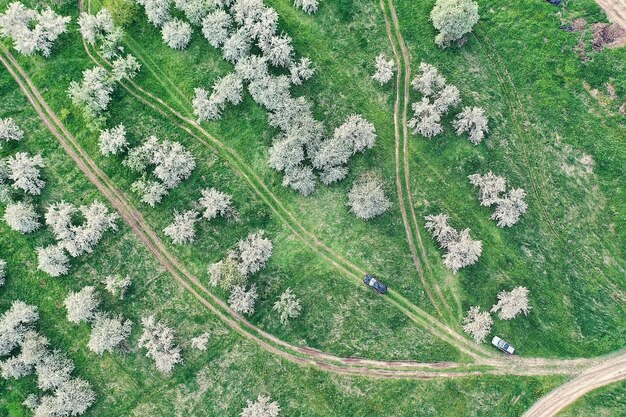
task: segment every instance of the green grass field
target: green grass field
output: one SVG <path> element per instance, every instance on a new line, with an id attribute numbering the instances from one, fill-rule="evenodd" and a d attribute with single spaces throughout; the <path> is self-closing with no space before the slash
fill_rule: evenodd
<path id="1" fill-rule="evenodd" d="M 542 1 L 480 1 L 481 20 L 463 48 L 442 50 L 433 45 L 434 31 L 427 17 L 433 3 L 396 0 L 395 5 L 414 74 L 422 60 L 435 65 L 462 92 L 463 104 L 483 106 L 490 118 L 490 135 L 477 147 L 454 134 L 447 117 L 444 134 L 433 140 L 410 135 L 411 194 L 432 272 L 429 279 L 441 288 L 453 313 L 441 319 L 460 331 L 461 316 L 472 304 L 490 308 L 498 292 L 522 284 L 530 289 L 531 314 L 508 322 L 496 320 L 492 332 L 509 340 L 523 357 L 591 357 L 623 348 L 626 328 L 626 256 L 625 117 L 618 110 L 626 94 L 625 48 L 605 49 L 584 65 L 572 50 L 579 36 L 559 29 L 558 9 Z M 94 254 L 73 260 L 70 275 L 55 280 L 37 271 L 34 248 L 52 242 L 52 234 L 44 229 L 26 237 L 11 231 L 0 222 L 0 257 L 8 261 L 8 279 L 0 294 L 0 312 L 16 297 L 41 307 L 39 329 L 76 361 L 76 374 L 93 383 L 99 399 L 87 415 L 236 416 L 247 400 L 264 391 L 279 401 L 285 416 L 437 415 L 450 416 L 521 415 L 537 398 L 562 382 L 562 378 L 481 377 L 428 381 L 381 380 L 339 376 L 283 361 L 234 333 L 180 288 L 125 225 L 115 234 L 109 232 Z M 337 355 L 389 360 L 468 361 L 458 349 L 417 326 L 399 310 L 332 265 L 287 226 L 243 178 L 227 156 L 214 154 L 170 121 L 118 87 L 111 103 L 107 127 L 125 123 L 133 145 L 150 135 L 183 143 L 197 158 L 195 173 L 153 210 L 129 192 L 135 207 L 191 273 L 208 285 L 207 268 L 249 233 L 263 228 L 274 242 L 274 253 L 266 269 L 251 278 L 260 288 L 256 312 L 250 319 L 256 326 L 292 344 L 316 348 Z M 396 193 L 393 112 L 395 85 L 378 86 L 371 78 L 375 57 L 381 52 L 392 55 L 379 2 L 343 0 L 322 2 L 319 12 L 311 17 L 294 8 L 289 0 L 267 0 L 280 13 L 280 29 L 292 35 L 297 56 L 310 56 L 317 75 L 291 92 L 311 99 L 316 117 L 324 122 L 329 133 L 351 113 L 359 113 L 375 124 L 378 135 L 376 147 L 351 159 L 349 178 L 329 187 L 320 185 L 313 195 L 305 198 L 281 186 L 282 176 L 267 166 L 268 149 L 276 130 L 268 126 L 266 113 L 246 93 L 244 103 L 227 109 L 222 120 L 202 126 L 235 152 L 304 227 L 335 252 L 378 277 L 417 306 L 436 316 L 411 259 Z M 72 326 L 65 318 L 62 302 L 68 291 L 99 282 L 110 273 L 128 273 L 135 279 L 129 298 L 122 303 L 104 295 L 105 307 L 133 319 L 132 347 L 137 344 L 140 317 L 150 311 L 174 324 L 183 348 L 184 364 L 165 380 L 141 351 L 98 357 L 86 349 L 88 326 Z M 196 29 L 187 51 L 170 50 L 139 8 L 126 30 L 125 49 L 143 64 L 136 83 L 192 119 L 191 99 L 195 87 L 209 88 L 215 80 L 233 69 Z M 15 56 L 58 116 L 120 190 L 128 190 L 137 175 L 121 165 L 121 158 L 100 156 L 96 132 L 90 131 L 65 92 L 70 82 L 95 65 L 85 52 L 77 28 L 77 2 L 57 0 L 55 10 L 72 17 L 71 30 L 56 42 L 51 58 Z M 0 158 L 18 151 L 41 152 L 46 160 L 44 193 L 35 199 L 42 213 L 45 204 L 62 199 L 77 204 L 103 198 L 73 164 L 41 122 L 4 68 L 0 75 L 0 118 L 11 116 L 23 127 L 27 140 L 1 148 Z M 174 209 L 188 209 L 206 186 L 232 193 L 242 221 L 232 224 L 219 220 L 200 222 L 195 245 L 173 246 L 161 230 L 172 221 Z M 423 216 L 447 211 L 455 228 L 472 228 L 472 236 L 483 241 L 483 254 L 478 264 L 453 275 L 442 266 L 440 249 L 423 228 Z M 466 176 L 490 170 L 507 178 L 510 186 L 527 189 L 529 212 L 513 227 L 501 230 L 489 217 L 493 209 L 482 207 Z M 381 174 L 393 206 L 385 215 L 366 223 L 348 214 L 346 194 L 356 176 L 371 169 Z M 32 379 L 20 382 L 0 380 L 0 416 L 29 415 L 19 404 L 33 388 Z M 275 300 L 288 286 L 302 299 L 303 316 L 284 327 L 271 309 Z M 592 22 L 606 20 L 593 0 L 580 0 L 569 5 L 562 22 L 581 16 Z M 574 406 L 591 411 L 607 395 L 614 399 L 606 408 L 620 411 L 620 390 L 607 390 Z M 206 354 L 191 350 L 188 340 L 208 328 L 214 333 Z M 615 87 L 618 99 L 600 102 L 587 89 L 606 91 L 606 82 Z M 589 154 L 594 162 L 593 172 L 587 172 L 580 159 Z M 94 0 L 91 6 L 97 11 L 107 0 Z M 217 288 L 214 292 L 226 301 L 228 295 Z M 0 11 L 10 2 L 0 0 Z"/>
<path id="2" fill-rule="evenodd" d="M 626 384 L 622 382 L 617 384 L 604 387 L 592 392 L 558 414 L 559 417 L 571 417 L 585 415 L 595 415 L 605 417 L 618 417 L 622 415 L 626 406 Z"/>

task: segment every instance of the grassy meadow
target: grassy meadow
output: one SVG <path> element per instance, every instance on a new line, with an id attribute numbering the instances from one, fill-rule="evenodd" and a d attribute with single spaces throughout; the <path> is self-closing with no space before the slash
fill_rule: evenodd
<path id="1" fill-rule="evenodd" d="M 441 288 L 453 313 L 447 324 L 460 330 L 462 315 L 473 304 L 489 310 L 499 292 L 522 284 L 530 289 L 530 315 L 506 322 L 496 319 L 492 333 L 511 341 L 521 356 L 570 357 L 602 355 L 624 347 L 626 329 L 626 145 L 626 119 L 619 109 L 626 96 L 626 48 L 590 52 L 591 61 L 583 63 L 573 50 L 583 34 L 561 31 L 558 27 L 582 16 L 590 23 L 607 20 L 593 0 L 578 0 L 562 10 L 542 1 L 479 0 L 481 20 L 463 48 L 437 49 L 428 15 L 434 1 L 395 0 L 401 32 L 409 50 L 412 74 L 423 60 L 434 65 L 461 91 L 463 105 L 482 106 L 490 118 L 490 132 L 479 147 L 454 134 L 450 123 L 456 110 L 446 115 L 443 135 L 431 140 L 410 134 L 409 151 L 412 201 L 432 271 L 427 278 Z M 23 237 L 0 222 L 0 257 L 8 262 L 7 285 L 0 290 L 0 312 L 18 298 L 41 307 L 39 329 L 76 362 L 75 374 L 92 382 L 99 398 L 88 416 L 237 416 L 247 399 L 266 392 L 279 401 L 286 416 L 490 416 L 519 416 L 537 398 L 562 382 L 561 378 L 474 377 L 429 381 L 377 380 L 338 376 L 283 361 L 229 330 L 177 284 L 120 220 L 120 231 L 107 234 L 93 254 L 73 259 L 69 276 L 53 279 L 36 270 L 35 248 L 53 242 L 46 228 Z M 343 356 L 426 361 L 467 361 L 460 351 L 417 326 L 392 305 L 331 264 L 291 230 L 245 180 L 232 161 L 196 141 L 172 121 L 148 107 L 118 86 L 109 109 L 107 128 L 123 123 L 134 146 L 150 135 L 183 143 L 197 158 L 194 173 L 155 208 L 143 205 L 129 187 L 139 176 L 121 165 L 122 157 L 101 157 L 97 142 L 98 132 L 91 131 L 65 92 L 70 82 L 95 65 L 84 50 L 77 28 L 77 1 L 55 0 L 54 10 L 73 17 L 69 32 L 57 40 L 50 58 L 20 56 L 12 51 L 54 111 L 97 164 L 130 199 L 169 248 L 191 273 L 208 285 L 207 265 L 220 259 L 246 235 L 263 228 L 275 247 L 267 268 L 250 278 L 260 289 L 253 323 L 287 342 Z M 349 178 L 329 187 L 319 184 L 316 192 L 307 198 L 281 186 L 282 176 L 267 165 L 268 149 L 277 131 L 268 125 L 266 112 L 245 92 L 243 104 L 228 107 L 220 121 L 202 124 L 207 131 L 233 150 L 307 230 L 337 253 L 376 276 L 419 307 L 436 316 L 411 259 L 396 192 L 393 113 L 395 85 L 380 86 L 371 79 L 375 56 L 392 52 L 379 2 L 350 0 L 321 1 L 318 13 L 310 16 L 293 7 L 291 0 L 266 0 L 280 14 L 279 28 L 292 36 L 297 57 L 309 56 L 317 69 L 314 78 L 290 90 L 311 100 L 316 118 L 324 121 L 328 135 L 349 115 L 357 112 L 375 124 L 378 136 L 374 149 L 351 158 Z M 215 80 L 234 69 L 202 36 L 197 26 L 187 51 L 170 50 L 138 6 L 125 25 L 124 50 L 136 56 L 143 66 L 136 83 L 192 119 L 193 88 L 210 88 Z M 18 151 L 41 152 L 46 162 L 44 194 L 33 199 L 42 214 L 46 204 L 63 199 L 77 205 L 103 199 L 48 132 L 3 66 L 0 72 L 0 118 L 12 116 L 25 131 L 25 141 L 2 147 L 0 158 Z M 88 326 L 67 323 L 62 302 L 68 292 L 89 284 L 98 286 L 107 310 L 121 313 L 135 322 L 129 354 L 98 357 L 86 349 Z M 242 220 L 231 224 L 222 219 L 198 222 L 195 245 L 174 246 L 161 231 L 173 220 L 173 211 L 191 208 L 205 186 L 232 194 Z M 441 251 L 423 228 L 423 215 L 447 212 L 455 229 L 471 228 L 473 237 L 484 241 L 480 262 L 453 275 L 441 264 Z M 489 217 L 494 209 L 482 207 L 466 176 L 490 171 L 507 178 L 509 187 L 526 188 L 529 211 L 516 226 L 501 229 Z M 168 378 L 161 377 L 141 351 L 136 351 L 140 317 L 151 312 L 175 326 L 185 362 Z M 367 223 L 348 214 L 346 194 L 359 174 L 372 170 L 382 177 L 393 206 L 387 213 Z M 19 405 L 34 386 L 32 377 L 17 382 L 0 380 L 0 417 L 30 415 Z M 303 316 L 284 327 L 271 306 L 287 287 L 302 299 Z M 117 301 L 104 292 L 100 280 L 112 273 L 130 274 L 134 281 L 127 301 Z M 609 388 L 573 406 L 588 411 L 608 397 L 606 409 L 619 409 L 622 388 Z M 212 334 L 207 353 L 191 350 L 189 339 L 209 328 Z M 93 12 L 120 0 L 92 0 Z M 44 5 L 50 2 L 27 0 L 25 5 Z M 609 98 L 608 84 L 615 88 L 617 98 Z M 227 301 L 228 294 L 215 288 L 217 296 Z M 420 98 L 412 89 L 411 103 Z M 1 11 L 10 1 L 0 0 Z"/>

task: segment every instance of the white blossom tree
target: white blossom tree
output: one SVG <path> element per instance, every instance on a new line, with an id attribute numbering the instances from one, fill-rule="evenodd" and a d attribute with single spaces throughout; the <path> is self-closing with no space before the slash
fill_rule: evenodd
<path id="1" fill-rule="evenodd" d="M 496 209 L 492 215 L 491 218 L 498 221 L 497 225 L 500 227 L 508 227 L 517 223 L 522 215 L 527 211 L 527 204 L 525 200 L 526 194 L 525 190 L 520 188 L 515 189 L 511 189 L 504 198 L 498 200 Z"/>
<path id="2" fill-rule="evenodd" d="M 171 0 L 134 0 L 140 5 L 144 6 L 147 17 L 149 22 L 158 27 L 162 26 L 163 24 L 171 19 L 170 8 Z"/>
<path id="3" fill-rule="evenodd" d="M 506 191 L 506 179 L 501 176 L 497 176 L 490 171 L 484 175 L 478 174 L 473 174 L 468 177 L 472 185 L 479 188 L 479 198 L 481 205 L 487 207 L 499 202 L 501 199 L 500 194 Z"/>
<path id="4" fill-rule="evenodd" d="M 526 317 L 531 309 L 528 299 L 529 291 L 526 287 L 519 286 L 509 291 L 501 291 L 498 295 L 498 303 L 494 305 L 491 310 L 492 313 L 498 313 L 498 317 L 503 320 L 510 320 L 523 313 Z"/>
<path id="5" fill-rule="evenodd" d="M 152 181 L 138 180 L 131 184 L 131 191 L 138 193 L 142 195 L 141 200 L 142 202 L 147 204 L 152 207 L 154 207 L 161 202 L 163 198 L 168 194 L 168 190 L 166 189 L 164 185 L 157 181 Z"/>
<path id="6" fill-rule="evenodd" d="M 201 351 L 206 351 L 208 342 L 210 337 L 210 333 L 208 332 L 204 332 L 206 333 L 203 333 L 198 336 L 191 339 L 191 345 L 192 347 Z"/>
<path id="7" fill-rule="evenodd" d="M 65 354 L 58 350 L 56 350 L 45 355 L 42 359 L 35 367 L 35 371 L 37 375 L 37 384 L 40 389 L 45 391 L 56 389 L 72 378 L 69 376 L 74 369 L 74 363 L 67 358 Z"/>
<path id="8" fill-rule="evenodd" d="M 164 23 L 162 27 L 162 37 L 164 42 L 171 48 L 181 50 L 186 49 L 191 39 L 192 31 L 190 24 L 181 20 L 175 18 Z"/>
<path id="9" fill-rule="evenodd" d="M 383 85 L 387 83 L 392 79 L 395 65 L 393 60 L 387 60 L 384 53 L 380 53 L 376 58 L 375 63 L 376 67 L 376 71 L 372 78 L 376 81 Z"/>
<path id="10" fill-rule="evenodd" d="M 254 306 L 258 296 L 256 286 L 253 284 L 247 292 L 243 285 L 237 285 L 233 286 L 228 301 L 230 308 L 238 313 L 252 315 L 254 312 Z"/>
<path id="11" fill-rule="evenodd" d="M 113 31 L 115 26 L 113 18 L 110 12 L 105 8 L 103 8 L 95 15 L 82 12 L 79 17 L 78 22 L 80 29 L 81 35 L 89 45 L 95 45 L 97 41 L 104 39 L 109 34 Z"/>
<path id="12" fill-rule="evenodd" d="M 243 99 L 243 81 L 237 73 L 230 73 L 219 79 L 215 83 L 213 87 L 213 94 L 215 101 L 223 103 L 227 101 L 234 105 L 240 104 Z"/>
<path id="13" fill-rule="evenodd" d="M 307 57 L 302 57 L 298 62 L 292 62 L 289 68 L 291 79 L 291 83 L 295 85 L 301 85 L 303 81 L 310 79 L 315 73 L 315 68 L 312 67 L 312 61 Z"/>
<path id="14" fill-rule="evenodd" d="M 210 276 L 210 284 L 213 286 L 219 286 L 227 291 L 236 285 L 245 285 L 247 282 L 247 276 L 240 272 L 238 258 L 236 253 L 230 253 L 226 258 L 222 260 L 209 265 L 207 271 Z"/>
<path id="15" fill-rule="evenodd" d="M 435 43 L 439 46 L 444 48 L 448 46 L 453 42 L 461 40 L 466 34 L 471 32 L 474 26 L 478 21 L 480 17 L 478 13 L 478 3 L 472 0 L 437 0 L 430 14 L 430 18 L 435 29 L 439 31 L 435 38 Z"/>
<path id="16" fill-rule="evenodd" d="M 117 230 L 116 221 L 119 216 L 115 213 L 110 213 L 102 202 L 95 201 L 90 205 L 78 208 L 68 203 L 62 201 L 49 205 L 45 216 L 47 225 L 51 228 L 60 245 L 73 257 L 86 253 L 91 253 L 96 245 L 100 241 L 107 230 Z M 72 216 L 80 211 L 85 219 L 83 224 L 77 225 L 72 223 Z"/>
<path id="17" fill-rule="evenodd" d="M 391 202 L 385 195 L 382 183 L 378 177 L 371 175 L 362 175 L 353 185 L 348 194 L 348 205 L 352 214 L 361 219 L 368 220 L 380 215 L 387 211 L 391 206 Z"/>
<path id="18" fill-rule="evenodd" d="M 243 410 L 240 417 L 278 417 L 280 412 L 280 407 L 277 401 L 272 402 L 270 397 L 259 394 L 259 395 L 256 401 L 247 400 L 247 406 Z"/>
<path id="19" fill-rule="evenodd" d="M 32 329 L 39 318 L 38 310 L 36 306 L 29 305 L 22 301 L 16 300 L 11 303 L 11 307 L 0 316 L 0 357 L 8 355 L 17 347 L 23 343 L 27 336 L 28 331 Z"/>
<path id="20" fill-rule="evenodd" d="M 20 189 L 29 194 L 35 195 L 39 195 L 45 184 L 45 183 L 40 177 L 40 168 L 45 167 L 44 160 L 40 154 L 32 156 L 22 152 L 18 152 L 13 156 L 7 158 L 6 162 L 9 173 L 9 177 L 13 182 L 12 187 L 16 189 Z"/>
<path id="21" fill-rule="evenodd" d="M 76 416 L 84 414 L 91 405 L 95 402 L 96 396 L 90 384 L 82 379 L 78 378 L 71 378 L 61 384 L 55 392 L 53 396 L 47 395 L 42 397 L 35 411 L 35 417 L 72 416 Z"/>
<path id="22" fill-rule="evenodd" d="M 130 80 L 136 77 L 142 67 L 138 60 L 134 56 L 130 54 L 126 54 L 125 56 L 116 58 L 112 63 L 112 70 L 113 80 L 120 81 L 124 79 Z"/>
<path id="23" fill-rule="evenodd" d="M 75 106 L 83 108 L 85 116 L 90 121 L 98 118 L 101 114 L 107 110 L 113 90 L 113 80 L 108 75 L 105 69 L 98 67 L 83 71 L 83 78 L 81 82 L 72 81 L 67 91 L 70 98 Z"/>
<path id="24" fill-rule="evenodd" d="M 217 9 L 206 16 L 202 21 L 202 32 L 204 36 L 213 47 L 217 48 L 221 47 L 228 38 L 229 31 L 233 24 L 231 16 L 225 11 L 221 9 Z"/>
<path id="25" fill-rule="evenodd" d="M 178 142 L 163 141 L 154 153 L 150 162 L 154 165 L 154 174 L 169 189 L 176 187 L 181 182 L 189 177 L 195 167 L 195 160 L 192 154 L 187 150 Z"/>
<path id="26" fill-rule="evenodd" d="M 224 109 L 224 102 L 220 101 L 218 97 L 212 95 L 210 96 L 208 91 L 202 88 L 197 88 L 194 90 L 195 94 L 192 103 L 194 114 L 198 119 L 198 122 L 209 121 L 215 120 L 221 118 L 221 115 Z"/>
<path id="27" fill-rule="evenodd" d="M 463 330 L 470 335 L 474 339 L 476 343 L 482 343 L 490 331 L 493 324 L 493 320 L 488 312 L 480 310 L 480 307 L 476 306 L 472 306 L 463 320 Z"/>
<path id="28" fill-rule="evenodd" d="M 280 67 L 289 67 L 293 62 L 293 49 L 291 37 L 285 34 L 279 35 L 272 35 L 266 38 L 263 38 L 260 43 L 260 47 L 264 55 L 273 66 Z"/>
<path id="29" fill-rule="evenodd" d="M 450 242 L 447 248 L 447 252 L 444 256 L 443 264 L 455 273 L 462 268 L 476 263 L 482 253 L 482 241 L 472 239 L 470 235 L 470 228 L 460 231 L 457 240 Z"/>
<path id="30" fill-rule="evenodd" d="M 447 249 L 452 242 L 458 241 L 459 237 L 459 232 L 448 224 L 449 216 L 443 213 L 438 215 L 429 215 L 425 217 L 426 222 L 425 224 L 425 228 L 430 231 L 433 236 L 442 248 Z"/>
<path id="31" fill-rule="evenodd" d="M 10 4 L 5 13 L 0 14 L 0 35 L 8 37 L 12 39 L 14 43 L 14 48 L 19 52 L 25 55 L 32 55 L 38 52 L 45 57 L 49 57 L 54 43 L 59 36 L 67 31 L 67 25 L 72 18 L 58 15 L 49 7 L 40 12 L 36 10 L 26 8 L 22 3 L 15 1 Z"/>
<path id="32" fill-rule="evenodd" d="M 9 117 L 9 118 L 0 119 L 0 150 L 2 146 L 2 142 L 17 141 L 22 141 L 24 134 L 20 127 L 17 125 L 13 119 Z"/>
<path id="33" fill-rule="evenodd" d="M 294 0 L 294 5 L 298 8 L 302 9 L 305 13 L 311 14 L 315 13 L 318 9 L 318 0 Z"/>
<path id="34" fill-rule="evenodd" d="M 94 319 L 96 314 L 96 310 L 100 303 L 99 297 L 96 295 L 94 286 L 86 286 L 77 292 L 70 292 L 64 301 L 64 304 L 67 311 L 67 320 L 73 323 L 78 324 L 84 321 L 90 321 Z"/>
<path id="35" fill-rule="evenodd" d="M 19 359 L 23 364 L 32 369 L 36 365 L 42 361 L 44 357 L 48 352 L 47 350 L 49 343 L 48 339 L 44 336 L 39 334 L 36 330 L 28 330 L 20 346 L 20 352 L 18 356 Z"/>
<path id="36" fill-rule="evenodd" d="M 243 80 L 249 82 L 254 80 L 258 81 L 269 77 L 267 62 L 267 58 L 255 54 L 244 57 L 235 64 L 235 71 Z"/>
<path id="37" fill-rule="evenodd" d="M 120 124 L 114 128 L 103 130 L 99 137 L 99 145 L 101 154 L 106 156 L 111 155 L 116 155 L 125 151 L 128 146 L 128 142 L 126 138 L 126 130 L 124 124 Z"/>
<path id="38" fill-rule="evenodd" d="M 231 196 L 214 188 L 209 188 L 201 190 L 202 197 L 199 199 L 198 203 L 201 209 L 202 217 L 207 220 L 212 220 L 218 216 L 222 216 L 230 219 L 238 217 L 238 213 L 234 206 Z"/>
<path id="39" fill-rule="evenodd" d="M 429 97 L 437 95 L 446 86 L 446 79 L 441 75 L 436 67 L 430 64 L 421 61 L 419 68 L 419 74 L 412 80 L 411 84 L 413 88 L 424 96 Z"/>
<path id="40" fill-rule="evenodd" d="M 5 210 L 4 217 L 5 222 L 9 225 L 10 228 L 23 234 L 30 233 L 40 228 L 41 224 L 39 221 L 39 215 L 36 213 L 35 208 L 32 204 L 24 202 L 15 202 L 7 205 Z"/>
<path id="41" fill-rule="evenodd" d="M 69 271 L 69 259 L 61 245 L 49 245 L 51 246 L 37 248 L 38 264 L 38 269 L 53 277 L 57 277 L 62 275 L 66 275 Z"/>
<path id="42" fill-rule="evenodd" d="M 315 190 L 315 176 L 311 167 L 298 165 L 298 166 L 287 167 L 282 183 L 284 187 L 290 187 L 305 196 L 309 195 Z"/>
<path id="43" fill-rule="evenodd" d="M 194 210 L 189 210 L 181 213 L 174 211 L 174 221 L 163 230 L 164 234 L 171 238 L 174 244 L 184 244 L 193 243 L 195 238 L 195 224 L 198 220 L 198 213 Z"/>
<path id="44" fill-rule="evenodd" d="M 112 275 L 107 275 L 103 281 L 106 290 L 113 295 L 119 297 L 120 300 L 123 300 L 125 295 L 132 283 L 130 276 Z"/>
<path id="45" fill-rule="evenodd" d="M 176 8 L 184 12 L 185 15 L 190 22 L 195 25 L 199 25 L 202 23 L 202 19 L 211 11 L 214 9 L 218 2 L 211 0 L 176 0 L 174 1 Z"/>
<path id="46" fill-rule="evenodd" d="M 488 120 L 483 109 L 479 107 L 464 107 L 462 111 L 457 116 L 453 123 L 457 135 L 461 135 L 465 132 L 469 132 L 469 140 L 475 145 L 479 145 L 485 135 L 489 131 L 488 126 Z"/>
<path id="47" fill-rule="evenodd" d="M 441 114 L 428 97 L 423 97 L 421 101 L 412 104 L 412 109 L 414 113 L 413 117 L 408 122 L 408 127 L 412 128 L 414 134 L 419 134 L 427 138 L 431 138 L 440 134 L 443 132 L 443 127 L 441 124 Z"/>
<path id="48" fill-rule="evenodd" d="M 272 308 L 278 312 L 281 323 L 286 326 L 290 319 L 296 318 L 300 316 L 302 307 L 300 301 L 293 293 L 289 287 L 280 296 L 278 300 L 274 304 Z"/>
<path id="49" fill-rule="evenodd" d="M 251 40 L 249 32 L 244 28 L 240 28 L 234 32 L 226 39 L 222 45 L 222 51 L 224 59 L 233 63 L 235 63 L 249 55 L 251 47 Z"/>
<path id="50" fill-rule="evenodd" d="M 195 159 L 191 153 L 183 147 L 180 143 L 164 140 L 160 142 L 155 136 L 151 136 L 141 145 L 130 150 L 123 164 L 136 171 L 144 173 L 148 166 L 153 166 L 153 173 L 156 178 L 160 180 L 166 189 L 170 189 L 174 188 L 181 182 L 189 177 L 195 167 Z M 138 185 L 137 190 L 143 188 Z"/>
<path id="51" fill-rule="evenodd" d="M 239 256 L 239 270 L 244 275 L 248 275 L 253 274 L 264 268 L 272 253 L 273 245 L 270 239 L 264 237 L 264 231 L 261 230 L 254 233 L 249 234 L 247 238 L 238 242 Z"/>
<path id="52" fill-rule="evenodd" d="M 105 352 L 114 352 L 130 335 L 132 324 L 131 320 L 125 320 L 120 316 L 114 317 L 101 313 L 95 315 L 92 326 L 89 341 L 87 346 L 91 351 L 101 355 Z"/>
<path id="53" fill-rule="evenodd" d="M 446 85 L 443 89 L 437 96 L 433 102 L 433 106 L 439 114 L 443 114 L 447 113 L 450 108 L 458 105 L 461 100 L 459 91 L 457 87 L 453 85 Z"/>
<path id="54" fill-rule="evenodd" d="M 171 373 L 175 365 L 182 362 L 182 358 L 180 352 L 180 348 L 174 344 L 174 331 L 162 322 L 157 322 L 153 316 L 149 316 L 142 318 L 143 332 L 138 343 L 140 348 L 145 348 L 147 351 L 146 356 L 154 360 L 158 371 L 167 374 Z"/>

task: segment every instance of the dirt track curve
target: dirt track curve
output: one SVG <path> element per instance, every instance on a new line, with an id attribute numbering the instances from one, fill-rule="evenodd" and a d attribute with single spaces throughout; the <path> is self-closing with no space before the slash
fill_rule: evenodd
<path id="1" fill-rule="evenodd" d="M 596 2 L 605 12 L 610 21 L 618 25 L 623 29 L 626 30 L 626 0 L 596 0 Z"/>
<path id="2" fill-rule="evenodd" d="M 626 355 L 621 355 L 602 362 L 597 365 L 586 370 L 570 381 L 562 385 L 543 397 L 526 412 L 522 417 L 550 417 L 555 416 L 566 407 L 571 404 L 584 395 L 597 388 L 626 379 Z"/>

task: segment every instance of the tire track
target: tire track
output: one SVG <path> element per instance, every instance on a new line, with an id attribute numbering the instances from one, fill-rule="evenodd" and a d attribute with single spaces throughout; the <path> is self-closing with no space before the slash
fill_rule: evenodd
<path id="1" fill-rule="evenodd" d="M 402 120 L 403 154 L 404 188 L 407 197 L 406 201 L 410 209 L 412 225 L 407 220 L 405 201 L 404 197 L 401 198 L 401 208 L 409 241 L 409 245 L 424 288 L 431 302 L 441 317 L 446 318 L 451 322 L 455 321 L 454 313 L 436 282 L 435 275 L 430 265 L 420 231 L 420 227 L 412 201 L 409 159 L 409 139 L 407 114 L 410 102 L 410 77 L 411 73 L 410 56 L 402 35 L 395 7 L 392 0 L 387 0 L 388 5 L 395 31 L 395 41 L 384 4 L 382 0 L 380 2 L 383 13 L 388 36 L 392 46 L 398 69 L 397 75 L 396 102 L 394 109 L 394 122 L 397 126 L 399 115 L 400 83 L 400 73 L 404 68 L 404 82 Z M 434 284 L 427 280 L 420 262 L 414 240 L 417 240 L 422 259 Z M 396 157 L 396 168 L 397 184 L 402 183 L 399 172 L 399 158 Z M 396 128 L 396 152 L 399 147 L 399 133 Z M 401 62 L 396 43 L 398 43 L 402 58 Z M 446 317 L 441 309 L 445 310 Z M 436 293 L 437 301 L 433 294 Z"/>

